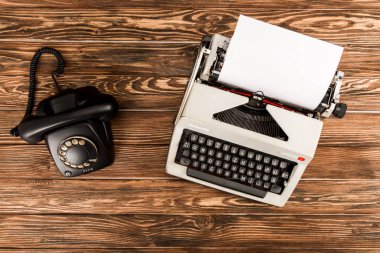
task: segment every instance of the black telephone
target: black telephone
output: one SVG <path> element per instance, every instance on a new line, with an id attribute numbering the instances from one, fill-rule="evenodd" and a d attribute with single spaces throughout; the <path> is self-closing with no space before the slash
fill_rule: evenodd
<path id="1" fill-rule="evenodd" d="M 112 132 L 110 122 L 113 117 L 117 114 L 118 108 L 118 104 L 114 97 L 110 95 L 100 93 L 98 89 L 90 86 L 74 89 L 67 89 L 62 91 L 55 77 L 63 73 L 64 63 L 62 55 L 56 49 L 44 47 L 38 50 L 35 54 L 31 62 L 30 69 L 30 83 L 28 101 L 24 117 L 17 127 L 11 129 L 11 135 L 20 137 L 27 142 L 31 144 L 36 144 L 44 139 L 55 162 L 55 163 L 62 175 L 69 177 L 78 176 L 90 172 L 101 169 L 113 163 L 114 159 Z M 52 75 L 58 94 L 45 99 L 38 104 L 36 110 L 36 115 L 32 115 L 36 85 L 36 72 L 38 60 L 43 53 L 49 53 L 54 55 L 58 61 L 58 66 Z"/>

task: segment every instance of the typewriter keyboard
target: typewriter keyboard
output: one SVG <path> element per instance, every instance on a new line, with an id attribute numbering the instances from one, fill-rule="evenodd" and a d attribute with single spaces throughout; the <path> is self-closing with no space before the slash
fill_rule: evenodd
<path id="1" fill-rule="evenodd" d="M 255 150 L 247 148 L 242 146 L 186 129 L 184 129 L 177 153 L 175 162 L 187 167 L 187 175 L 208 182 L 228 188 L 263 198 L 268 191 L 277 194 L 281 194 L 294 167 L 297 163 L 277 157 Z"/>

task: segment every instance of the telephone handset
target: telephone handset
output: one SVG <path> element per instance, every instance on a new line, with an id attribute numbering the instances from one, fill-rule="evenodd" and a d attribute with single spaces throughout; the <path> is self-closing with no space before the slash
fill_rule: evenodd
<path id="1" fill-rule="evenodd" d="M 118 108 L 118 104 L 113 96 L 101 93 L 97 88 L 90 86 L 74 89 L 69 89 L 61 90 L 56 78 L 63 73 L 64 63 L 62 55 L 54 49 L 45 47 L 38 50 L 35 54 L 31 62 L 30 69 L 30 83 L 28 101 L 24 117 L 18 125 L 10 131 L 12 136 L 19 136 L 28 143 L 36 144 L 44 139 L 55 162 L 55 163 L 62 175 L 69 177 L 77 176 L 97 170 L 101 169 L 113 163 L 114 157 L 112 134 L 110 121 L 117 114 Z M 36 71 L 38 60 L 43 53 L 49 53 L 54 55 L 58 61 L 58 66 L 52 75 L 58 94 L 45 99 L 38 104 L 36 110 L 36 115 L 32 115 L 34 103 L 34 96 L 36 88 Z"/>

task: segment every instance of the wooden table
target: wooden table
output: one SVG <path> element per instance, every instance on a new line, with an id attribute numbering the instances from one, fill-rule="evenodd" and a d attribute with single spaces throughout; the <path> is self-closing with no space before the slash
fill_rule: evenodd
<path id="1" fill-rule="evenodd" d="M 305 251 L 380 252 L 380 13 L 379 0 L 333 1 L 312 0 L 271 1 L 225 0 L 192 1 L 176 0 L 79 1 L 25 0 L 0 0 L 0 244 L 1 251 L 67 252 L 100 251 L 111 248 L 115 251 L 129 251 L 180 252 L 217 252 L 228 251 L 253 252 L 250 247 L 267 252 L 277 251 L 284 252 Z M 346 73 L 342 90 L 342 100 L 348 104 L 349 110 L 344 119 L 327 119 L 314 161 L 308 168 L 285 208 L 279 208 L 255 202 L 165 175 L 164 166 L 172 129 L 171 123 L 181 99 L 200 38 L 206 34 L 220 33 L 228 36 L 232 35 L 239 13 L 259 19 L 343 46 L 345 50 L 339 69 Z M 113 123 L 116 154 L 115 165 L 98 172 L 71 179 L 64 179 L 58 172 L 44 144 L 28 145 L 18 138 L 10 137 L 7 132 L 21 119 L 27 97 L 29 63 L 34 52 L 41 46 L 51 46 L 61 51 L 66 61 L 65 75 L 58 80 L 65 88 L 92 85 L 116 97 L 122 109 Z M 38 101 L 54 92 L 49 74 L 55 67 L 55 58 L 44 55 L 39 73 Z"/>

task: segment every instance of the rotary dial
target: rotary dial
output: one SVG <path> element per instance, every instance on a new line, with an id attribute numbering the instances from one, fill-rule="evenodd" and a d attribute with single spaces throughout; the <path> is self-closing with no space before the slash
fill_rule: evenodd
<path id="1" fill-rule="evenodd" d="M 86 168 L 92 166 L 96 162 L 97 158 L 97 149 L 95 145 L 92 141 L 87 138 L 79 136 L 73 136 L 75 137 L 70 137 L 61 142 L 58 148 L 59 159 L 67 166 L 74 169 L 81 169 Z"/>

